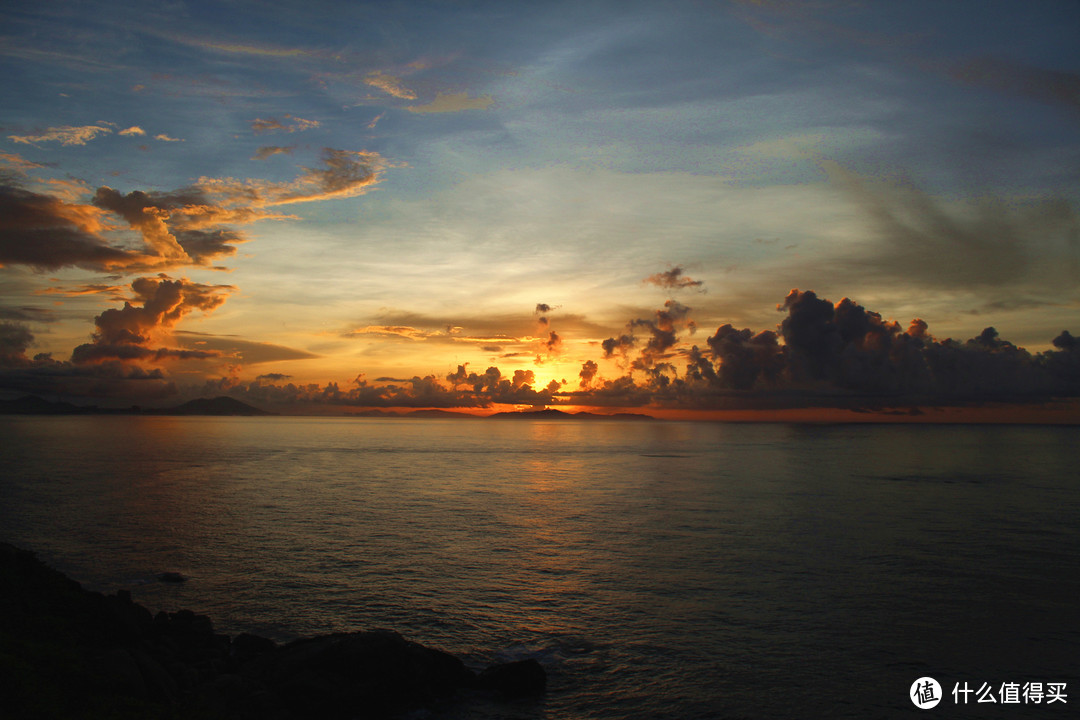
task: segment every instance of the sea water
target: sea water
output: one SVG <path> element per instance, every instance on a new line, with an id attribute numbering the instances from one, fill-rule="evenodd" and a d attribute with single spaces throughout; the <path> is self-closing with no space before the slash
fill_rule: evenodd
<path id="1" fill-rule="evenodd" d="M 933 714 L 954 717 L 1069 717 L 1080 702 L 1080 429 L 1067 427 L 806 425 L 540 420 L 76 416 L 0 418 L 0 539 L 33 549 L 46 561 L 96 590 L 127 588 L 152 611 L 186 608 L 211 615 L 219 632 L 255 632 L 283 641 L 303 635 L 382 628 L 457 654 L 473 666 L 533 656 L 549 671 L 549 692 L 540 699 L 447 712 L 449 717 L 596 718 L 889 717 L 921 713 L 911 700 L 912 684 L 923 676 L 938 680 L 943 698 Z M 1008 688 L 1053 683 L 1063 699 L 1012 703 Z M 155 581 L 166 570 L 188 577 L 181 585 Z"/>

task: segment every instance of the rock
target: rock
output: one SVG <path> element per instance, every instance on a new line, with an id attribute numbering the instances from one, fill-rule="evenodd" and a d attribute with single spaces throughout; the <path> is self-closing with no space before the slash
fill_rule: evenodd
<path id="1" fill-rule="evenodd" d="M 86 590 L 25 551 L 0 542 L 0 703 L 5 717 L 162 718 L 214 718 L 259 719 L 383 717 L 467 700 L 477 689 L 513 699 L 542 693 L 547 680 L 543 669 L 534 659 L 490 667 L 478 676 L 453 655 L 415 643 L 389 631 L 343 633 L 298 640 L 283 646 L 255 635 L 243 634 L 233 638 L 215 633 L 211 619 L 188 610 L 152 615 L 124 590 L 108 596 Z"/>
<path id="2" fill-rule="evenodd" d="M 484 689 L 494 691 L 508 698 L 515 698 L 531 696 L 542 694 L 546 688 L 546 672 L 537 660 L 531 658 L 525 660 L 517 661 L 491 666 L 481 672 L 478 678 L 478 686 Z"/>
<path id="3" fill-rule="evenodd" d="M 165 572 L 158 575 L 158 579 L 163 582 L 172 583 L 181 583 L 186 582 L 187 578 L 180 573 L 171 571 L 169 572 Z"/>
<path id="4" fill-rule="evenodd" d="M 459 659 L 449 654 L 411 642 L 392 632 L 379 631 L 329 635 L 296 641 L 284 647 L 274 657 L 264 673 L 270 684 L 278 690 L 292 711 L 299 716 L 345 717 L 357 714 L 361 710 L 377 714 L 398 711 L 453 696 L 457 689 L 473 685 L 474 676 Z"/>

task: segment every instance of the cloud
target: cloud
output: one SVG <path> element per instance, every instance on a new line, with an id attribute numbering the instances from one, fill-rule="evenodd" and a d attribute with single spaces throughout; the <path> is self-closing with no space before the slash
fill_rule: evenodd
<path id="1" fill-rule="evenodd" d="M 113 133 L 112 129 L 103 124 L 73 127 L 65 126 L 47 129 L 36 135 L 27 135 L 23 136 L 9 135 L 9 139 L 17 143 L 33 145 L 42 142 L 59 142 L 65 146 L 81 146 L 101 135 Z"/>
<path id="2" fill-rule="evenodd" d="M 275 155 L 284 154 L 292 154 L 296 146 L 265 146 L 257 149 L 253 159 L 263 160 Z"/>
<path id="3" fill-rule="evenodd" d="M 992 326 L 965 342 L 933 338 L 927 322 L 917 317 L 905 327 L 846 298 L 834 303 L 809 290 L 794 289 L 777 308 L 785 315 L 776 330 L 753 331 L 722 324 L 703 346 L 689 345 L 682 331 L 689 328 L 689 308 L 671 302 L 652 319 L 631 321 L 627 328 L 649 331 L 648 338 L 614 337 L 605 352 L 640 353 L 618 378 L 601 378 L 600 363 L 588 359 L 581 366 L 575 390 L 555 381 L 539 388 L 532 370 L 518 369 L 509 375 L 494 365 L 479 373 L 464 364 L 443 377 L 381 378 L 371 383 L 361 374 L 350 384 L 294 384 L 282 373 L 264 373 L 251 382 L 224 376 L 187 392 L 227 394 L 261 405 L 385 407 L 490 408 L 497 405 L 538 407 L 568 405 L 728 410 L 826 407 L 876 411 L 994 403 L 1039 403 L 1056 399 L 1080 397 L 1080 340 L 1066 330 L 1054 337 L 1052 350 L 1034 355 L 1002 338 Z M 194 310 L 213 311 L 233 289 L 228 286 L 209 286 L 158 276 L 133 282 L 134 297 L 120 309 L 106 310 L 98 319 L 94 342 L 76 349 L 71 363 L 58 363 L 45 356 L 26 357 L 34 339 L 23 324 L 7 322 L 0 327 L 0 388 L 43 387 L 77 375 L 84 379 L 79 391 L 107 376 L 118 382 L 158 381 L 152 392 L 165 392 L 163 373 L 142 366 L 180 358 L 224 357 L 245 341 L 229 336 L 171 332 L 173 326 Z M 181 347 L 162 346 L 162 338 L 181 338 Z"/>
<path id="4" fill-rule="evenodd" d="M 1075 113 L 1080 113 L 1080 73 L 1066 71 L 1050 70 L 996 57 L 980 57 L 953 66 L 948 72 L 953 78 L 963 83 L 985 87 L 1007 94 L 1026 98 Z"/>
<path id="5" fill-rule="evenodd" d="M 632 361 L 632 366 L 639 369 L 651 369 L 660 361 L 667 358 L 667 353 L 677 343 L 679 330 L 686 329 L 692 333 L 696 327 L 694 321 L 689 318 L 690 308 L 673 300 L 667 300 L 664 308 L 656 311 L 654 318 L 639 319 L 631 320 L 627 325 L 627 334 L 609 338 L 601 343 L 605 358 L 611 358 L 617 354 L 627 360 L 632 349 L 641 347 L 638 357 Z M 649 332 L 649 338 L 643 346 L 639 345 L 637 333 L 640 329 Z"/>
<path id="6" fill-rule="evenodd" d="M 133 191 L 125 195 L 106 186 L 97 189 L 93 199 L 94 206 L 114 213 L 124 219 L 132 229 L 138 231 L 149 250 L 151 257 L 143 260 L 139 267 L 177 267 L 187 265 L 207 265 L 220 258 L 235 254 L 237 245 L 247 240 L 244 234 L 221 226 L 226 223 L 251 222 L 260 219 L 280 219 L 284 217 L 244 208 L 227 208 L 213 202 L 199 189 L 188 189 L 170 192 L 151 192 Z"/>
<path id="7" fill-rule="evenodd" d="M 55 360 L 47 354 L 39 354 L 31 358 L 25 354 L 34 343 L 34 336 L 22 323 L 0 323 L 0 389 L 15 392 L 118 401 L 127 403 L 159 401 L 175 396 L 178 391 L 174 383 L 166 379 L 160 368 L 149 369 L 115 360 L 85 365 Z"/>
<path id="8" fill-rule="evenodd" d="M 166 142 L 185 142 L 185 140 L 180 138 L 175 138 L 171 137 L 166 134 L 162 133 L 154 136 L 154 139 L 159 141 Z"/>
<path id="9" fill-rule="evenodd" d="M 390 164 L 375 151 L 350 151 L 324 147 L 321 158 L 322 167 L 304 168 L 304 172 L 293 182 L 285 183 L 229 178 L 200 178 L 197 184 L 198 189 L 216 198 L 225 206 L 253 208 L 358 196 L 365 193 L 382 179 L 383 172 Z"/>
<path id="10" fill-rule="evenodd" d="M 131 285 L 133 299 L 124 302 L 123 308 L 110 308 L 101 313 L 95 320 L 96 331 L 92 342 L 76 347 L 72 354 L 72 363 L 85 364 L 112 360 L 131 361 L 143 360 L 157 362 L 168 359 L 200 359 L 221 356 L 216 351 L 150 347 L 164 339 L 172 328 L 184 317 L 196 309 L 208 314 L 221 305 L 236 288 L 228 285 L 208 285 L 191 282 L 185 278 L 174 280 L 161 273 L 156 277 L 137 278 Z"/>
<path id="11" fill-rule="evenodd" d="M 260 379 L 248 382 L 227 378 L 207 382 L 200 390 L 200 394 L 226 394 L 260 405 L 332 405 L 361 407 L 440 408 L 488 408 L 495 404 L 508 404 L 542 407 L 552 403 L 558 384 L 537 390 L 533 386 L 536 376 L 530 371 L 517 370 L 508 378 L 497 367 L 490 367 L 483 373 L 468 372 L 466 365 L 459 365 L 456 371 L 442 378 L 432 375 L 402 380 L 383 377 L 373 383 L 360 376 L 344 389 L 337 383 L 297 385 L 292 383 L 278 384 Z"/>
<path id="12" fill-rule="evenodd" d="M 45 295 L 55 295 L 63 297 L 73 297 L 103 295 L 108 295 L 112 300 L 123 301 L 123 293 L 128 289 L 124 286 L 92 283 L 74 287 L 65 287 L 51 286 L 36 290 L 34 294 Z"/>
<path id="13" fill-rule="evenodd" d="M 427 104 L 406 107 L 406 109 L 415 113 L 445 113 L 472 110 L 487 110 L 495 101 L 488 95 L 469 98 L 468 93 L 445 94 L 438 93 L 435 99 Z"/>
<path id="14" fill-rule="evenodd" d="M 587 360 L 582 365 L 582 367 L 579 373 L 580 382 L 580 386 L 582 389 L 589 387 L 594 377 L 596 376 L 599 369 L 598 365 L 595 361 Z"/>
<path id="15" fill-rule="evenodd" d="M 635 320 L 628 324 L 629 333 L 603 342 L 604 357 L 637 357 L 623 367 L 629 371 L 618 379 L 600 379 L 597 365 L 583 364 L 579 390 L 556 393 L 557 402 L 611 406 L 651 406 L 708 409 L 813 407 L 864 408 L 931 406 L 992 403 L 1035 403 L 1080 396 L 1080 342 L 1065 330 L 1054 339 L 1052 351 L 1035 355 L 1001 338 L 992 326 L 966 342 L 934 339 L 925 320 L 914 318 L 906 328 L 846 298 L 835 304 L 811 291 L 792 290 L 778 309 L 786 313 L 777 330 L 751 331 L 723 323 L 707 341 L 705 349 L 689 345 L 678 335 L 679 322 L 690 310 L 681 306 L 658 311 L 656 320 Z M 632 332 L 647 329 L 650 337 L 645 347 Z"/>
<path id="16" fill-rule="evenodd" d="M 546 328 L 550 323 L 549 317 L 547 315 L 551 313 L 555 308 L 546 303 L 538 303 L 535 308 L 534 314 L 538 316 L 537 322 L 541 328 Z"/>
<path id="17" fill-rule="evenodd" d="M 284 117 L 290 122 L 283 122 L 273 117 L 264 119 L 258 118 L 252 122 L 252 129 L 257 133 L 262 133 L 276 131 L 282 131 L 290 133 L 309 130 L 320 127 L 320 123 L 317 121 L 294 117 L 290 115 L 285 115 Z"/>
<path id="18" fill-rule="evenodd" d="M 643 282 L 667 289 L 702 288 L 704 282 L 695 280 L 687 276 L 683 276 L 684 271 L 682 267 L 676 266 L 664 272 L 657 273 L 646 278 Z"/>
<path id="19" fill-rule="evenodd" d="M 12 307 L 0 306 L 0 320 L 10 320 L 24 322 L 51 323 L 56 319 L 52 310 L 30 306 Z"/>
<path id="20" fill-rule="evenodd" d="M 36 193 L 11 185 L 0 185 L 0 265 L 24 265 L 43 270 L 53 270 L 65 267 L 79 267 L 92 270 L 111 271 L 123 268 L 139 262 L 144 258 L 143 254 L 109 245 L 101 235 L 109 227 L 106 213 L 93 206 L 68 203 L 54 197 Z"/>
<path id="21" fill-rule="evenodd" d="M 24 159 L 19 154 L 0 153 L 0 167 L 2 167 L 14 170 L 21 174 L 32 169 L 40 169 L 46 167 L 45 165 Z"/>
<path id="22" fill-rule="evenodd" d="M 196 350 L 211 351 L 221 356 L 230 358 L 233 362 L 245 365 L 298 360 L 313 359 L 320 356 L 307 351 L 275 344 L 249 340 L 235 335 L 217 335 L 187 331 L 174 331 L 172 335 L 175 342 L 182 348 Z"/>
<path id="23" fill-rule="evenodd" d="M 910 182 L 876 182 L 856 175 L 830 160 L 820 160 L 821 165 L 837 185 L 845 190 L 867 217 L 880 242 L 869 245 L 866 254 L 836 260 L 865 275 L 901 277 L 908 283 L 939 288 L 992 288 L 1030 283 L 1045 285 L 1049 279 L 1069 285 L 1080 281 L 1080 218 L 1066 198 L 1012 199 L 986 196 L 964 203 L 947 203 Z"/>
<path id="24" fill-rule="evenodd" d="M 400 99 L 411 100 L 417 99 L 417 95 L 411 90 L 404 86 L 400 78 L 379 71 L 375 71 L 368 74 L 365 78 L 364 82 L 370 86 L 375 87 L 392 96 Z"/>
<path id="25" fill-rule="evenodd" d="M 25 353 L 34 340 L 34 336 L 26 326 L 20 323 L 8 322 L 0 322 L 0 367 L 10 367 L 20 364 L 26 360 Z"/>
<path id="26" fill-rule="evenodd" d="M 119 131 L 118 135 L 125 136 L 144 136 L 148 133 L 139 126 L 133 126 L 126 129 Z"/>

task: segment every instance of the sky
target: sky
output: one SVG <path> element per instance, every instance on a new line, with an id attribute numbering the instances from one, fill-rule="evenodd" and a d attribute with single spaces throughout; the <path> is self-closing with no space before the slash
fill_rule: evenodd
<path id="1" fill-rule="evenodd" d="M 60 2 L 0 5 L 0 393 L 107 406 L 170 405 L 195 397 L 228 394 L 266 408 L 335 412 L 358 408 L 445 408 L 477 412 L 528 407 L 718 411 L 823 408 L 918 414 L 927 407 L 1067 403 L 1080 392 L 1080 82 L 1080 4 L 1073 2 L 762 0 L 643 2 Z"/>

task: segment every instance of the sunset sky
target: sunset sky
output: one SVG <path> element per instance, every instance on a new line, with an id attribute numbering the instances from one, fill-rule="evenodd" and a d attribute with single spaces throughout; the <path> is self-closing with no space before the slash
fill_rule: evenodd
<path id="1" fill-rule="evenodd" d="M 34 394 L 78 403 L 163 405 L 225 392 L 263 407 L 598 407 L 607 408 L 876 407 L 1002 401 L 1041 402 L 1080 393 L 1080 153 L 1080 4 L 1069 1 L 878 2 L 766 0 L 661 2 L 106 2 L 5 3 L 0 17 L 0 397 Z"/>

